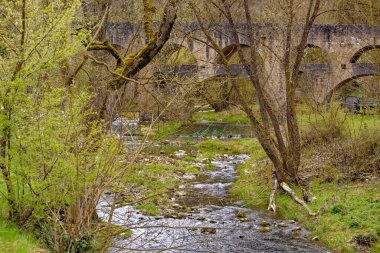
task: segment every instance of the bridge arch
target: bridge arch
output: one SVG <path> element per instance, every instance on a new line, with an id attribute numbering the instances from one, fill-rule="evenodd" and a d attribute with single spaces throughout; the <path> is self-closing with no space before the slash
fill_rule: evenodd
<path id="1" fill-rule="evenodd" d="M 181 65 L 198 65 L 197 59 L 190 49 L 181 44 L 171 43 L 172 44 L 168 44 L 163 50 L 162 49 L 161 56 L 167 59 L 162 62 L 166 65 L 178 66 Z"/>
<path id="2" fill-rule="evenodd" d="M 236 44 L 232 44 L 223 48 L 222 51 L 227 60 L 230 67 L 231 75 L 234 77 L 240 77 L 248 79 L 248 74 L 244 66 L 241 61 Z M 221 76 L 227 76 L 227 71 L 223 64 L 223 60 L 222 56 L 218 55 L 214 59 L 216 74 L 214 75 Z M 245 58 L 248 63 L 250 62 L 250 46 L 245 44 L 240 44 L 241 49 L 242 47 L 243 54 Z M 264 61 L 259 52 L 257 54 L 256 60 L 259 62 L 257 64 L 264 77 L 265 73 L 265 66 Z"/>
<path id="3" fill-rule="evenodd" d="M 362 77 L 380 77 L 380 71 L 379 73 L 367 74 L 361 74 L 355 75 L 349 78 L 343 80 L 336 85 L 329 91 L 324 100 L 324 103 L 330 103 L 332 98 L 334 94 L 335 93 L 340 89 L 352 81 L 356 80 Z"/>
<path id="4" fill-rule="evenodd" d="M 350 60 L 350 63 L 357 63 L 363 55 L 373 50 L 378 50 L 380 52 L 380 45 L 367 45 L 359 50 L 354 54 Z M 380 53 L 379 54 L 380 57 Z"/>
<path id="5" fill-rule="evenodd" d="M 242 64 L 240 60 L 240 58 L 238 54 L 238 48 L 236 44 L 232 44 L 227 46 L 222 49 L 222 52 L 227 59 L 229 64 L 231 65 L 235 65 Z M 250 57 L 250 46 L 246 44 L 240 44 L 241 49 L 242 47 L 243 53 L 244 55 L 248 56 L 248 57 L 247 61 Z M 223 56 L 217 55 L 214 61 L 217 64 L 223 64 L 222 57 Z M 257 53 L 257 58 L 259 61 L 259 63 L 262 67 L 264 64 L 264 62 L 260 54 L 261 53 Z"/>
<path id="6" fill-rule="evenodd" d="M 183 45 L 174 43 L 170 43 L 165 46 L 160 53 L 154 60 L 154 75 L 157 77 L 174 77 L 186 78 L 190 77 L 194 77 L 198 69 L 198 61 L 192 51 Z"/>
<path id="7" fill-rule="evenodd" d="M 304 53 L 302 60 L 302 63 L 305 64 L 312 64 L 310 63 L 317 64 L 329 64 L 331 61 L 329 53 L 325 50 L 319 46 L 311 43 L 308 43 L 305 48 Z M 296 49 L 297 48 L 293 49 L 295 51 Z"/>

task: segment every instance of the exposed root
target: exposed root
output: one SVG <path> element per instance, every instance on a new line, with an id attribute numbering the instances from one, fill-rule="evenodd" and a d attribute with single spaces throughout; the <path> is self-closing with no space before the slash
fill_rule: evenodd
<path id="1" fill-rule="evenodd" d="M 306 201 L 304 201 L 296 196 L 295 192 L 284 182 L 283 181 L 280 185 L 282 189 L 286 191 L 293 199 L 295 201 L 299 204 L 301 205 L 308 211 L 309 215 L 314 216 L 317 214 L 311 211 L 311 210 L 305 202 Z"/>
<path id="2" fill-rule="evenodd" d="M 271 189 L 270 198 L 268 209 L 269 211 L 273 211 L 274 213 L 276 212 L 275 195 L 276 192 L 278 187 L 278 182 L 276 178 L 277 177 L 273 177 L 272 183 L 273 182 L 271 185 Z"/>

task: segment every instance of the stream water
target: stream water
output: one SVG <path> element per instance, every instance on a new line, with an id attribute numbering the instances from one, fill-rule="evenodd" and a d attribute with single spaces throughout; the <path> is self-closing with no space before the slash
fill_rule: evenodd
<path id="1" fill-rule="evenodd" d="M 175 216 L 146 216 L 132 206 L 124 206 L 116 208 L 111 223 L 131 229 L 132 235 L 127 238 L 116 238 L 108 252 L 213 252 L 217 253 L 230 252 L 327 252 L 326 250 L 317 246 L 306 239 L 307 231 L 294 222 L 277 220 L 262 216 L 258 212 L 242 207 L 241 203 L 232 201 L 229 194 L 229 188 L 237 176 L 235 168 L 237 164 L 245 162 L 249 157 L 245 155 L 238 155 L 234 156 L 222 156 L 211 162 L 216 166 L 215 170 L 204 171 L 199 175 L 180 186 L 180 194 L 175 195 L 175 203 L 170 207 L 177 212 Z M 98 204 L 98 214 L 105 222 L 108 218 L 113 197 L 111 193 L 103 197 Z"/>

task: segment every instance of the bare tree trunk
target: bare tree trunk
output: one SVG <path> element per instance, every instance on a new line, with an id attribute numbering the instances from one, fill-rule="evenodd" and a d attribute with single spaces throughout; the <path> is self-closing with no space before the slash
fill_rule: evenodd
<path id="1" fill-rule="evenodd" d="M 268 209 L 276 211 L 275 198 L 276 191 L 279 187 L 288 193 L 297 203 L 302 205 L 308 210 L 309 214 L 313 214 L 302 199 L 299 199 L 285 181 L 298 182 L 298 176 L 297 172 L 300 163 L 301 151 L 300 139 L 295 106 L 295 88 L 298 81 L 299 70 L 307 40 L 311 27 L 317 15 L 320 0 L 310 0 L 309 5 L 309 11 L 305 23 L 300 43 L 297 48 L 296 64 L 291 67 L 291 57 L 292 39 L 294 23 L 294 8 L 293 0 L 287 0 L 288 21 L 285 42 L 285 51 L 282 63 L 285 71 L 287 131 L 282 134 L 280 121 L 276 111 L 275 105 L 264 88 L 265 84 L 260 76 L 264 76 L 264 72 L 258 67 L 258 63 L 256 43 L 257 39 L 254 34 L 248 0 L 244 0 L 243 4 L 248 28 L 248 32 L 250 51 L 250 60 L 245 59 L 239 39 L 239 33 L 236 28 L 231 11 L 231 3 L 228 1 L 221 1 L 221 7 L 213 1 L 211 2 L 227 19 L 232 29 L 232 33 L 240 60 L 243 64 L 255 89 L 260 108 L 260 118 L 253 112 L 249 106 L 245 103 L 239 88 L 233 80 L 232 83 L 233 87 L 240 98 L 242 109 L 247 115 L 256 134 L 256 136 L 267 155 L 273 164 L 271 186 L 270 203 Z M 209 35 L 207 31 L 201 26 L 203 32 L 224 61 L 226 69 L 230 69 L 222 51 Z M 196 15 L 199 23 L 201 24 L 199 15 Z"/>

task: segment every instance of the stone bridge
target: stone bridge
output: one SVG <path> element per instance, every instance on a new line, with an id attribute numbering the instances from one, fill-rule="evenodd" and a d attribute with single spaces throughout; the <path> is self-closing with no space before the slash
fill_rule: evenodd
<path id="1" fill-rule="evenodd" d="M 332 92 L 351 80 L 366 76 L 380 76 L 380 64 L 367 62 L 362 64 L 359 60 L 362 55 L 371 50 L 380 49 L 380 26 L 352 25 L 334 25 L 316 24 L 312 28 L 308 38 L 308 48 L 316 48 L 324 52 L 327 58 L 324 62 L 312 62 L 302 64 L 300 71 L 308 79 L 310 92 L 314 94 L 318 102 L 322 102 L 327 98 L 331 97 Z M 191 72 L 193 77 L 200 81 L 217 76 L 224 76 L 226 71 L 221 64 L 220 58 L 217 53 L 210 45 L 198 26 L 193 24 L 176 30 L 166 45 L 174 45 L 174 48 L 183 47 L 191 51 L 196 60 L 196 64 L 179 66 L 178 72 Z M 283 91 L 284 79 L 282 67 L 278 55 L 282 55 L 285 35 L 285 28 L 280 24 L 254 24 L 254 31 L 257 37 L 257 47 L 264 66 L 266 84 L 270 91 L 277 97 Z M 130 44 L 133 40 L 136 46 L 144 41 L 143 27 L 127 23 L 108 23 L 106 31 L 111 43 L 124 48 L 132 47 Z M 232 35 L 230 26 L 226 24 L 218 24 L 207 27 L 210 33 L 228 57 L 236 53 L 236 46 Z M 244 48 L 250 44 L 246 35 L 247 25 L 241 24 L 237 26 L 240 34 L 240 43 Z M 231 64 L 232 75 L 247 77 L 247 74 L 241 64 Z M 301 31 L 301 26 L 294 26 L 295 33 L 294 38 L 298 38 Z"/>

